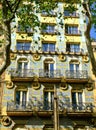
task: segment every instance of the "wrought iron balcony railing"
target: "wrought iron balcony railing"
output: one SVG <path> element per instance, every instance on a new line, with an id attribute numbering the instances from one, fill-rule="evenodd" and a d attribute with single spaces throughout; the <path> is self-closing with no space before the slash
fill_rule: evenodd
<path id="1" fill-rule="evenodd" d="M 81 70 L 76 71 L 66 70 L 65 73 L 62 73 L 61 70 L 57 69 L 58 70 L 54 70 L 50 71 L 52 70 L 47 70 L 47 71 L 43 69 L 41 69 L 37 70 L 37 72 L 39 77 L 54 78 L 59 78 L 63 76 L 64 76 L 69 79 L 87 79 L 88 77 L 88 73 L 86 70 L 82 71 L 84 70 L 80 71 Z M 14 77 L 32 77 L 37 75 L 35 72 L 35 68 L 34 70 L 32 69 L 21 69 L 21 70 L 14 68 L 13 67 L 10 71 L 11 76 Z"/>
<path id="2" fill-rule="evenodd" d="M 56 77 L 57 78 L 61 77 L 62 75 L 60 70 L 52 70 L 54 71 L 49 70 L 49 72 L 47 69 L 47 71 L 43 69 L 40 69 L 39 72 L 39 77 L 43 77 L 54 78 Z"/>
<path id="3" fill-rule="evenodd" d="M 10 102 L 8 102 L 7 105 L 7 110 L 8 112 L 17 111 L 36 111 L 34 110 L 39 111 L 52 111 L 54 108 L 54 104 L 50 103 L 52 104 L 45 104 L 41 102 L 34 103 L 32 102 L 25 102 L 23 105 L 22 102 L 20 103 L 19 104 L 13 101 Z M 67 102 L 69 103 L 58 103 L 58 107 L 59 111 L 60 111 L 64 112 L 62 111 L 66 110 L 66 112 L 92 112 L 95 106 L 91 103 L 89 102 L 85 103 L 83 102 L 73 103 Z"/>
<path id="4" fill-rule="evenodd" d="M 14 68 L 12 68 L 10 72 L 12 77 L 33 77 L 35 74 L 33 70 L 34 69 L 21 69 L 21 70 Z"/>
<path id="5" fill-rule="evenodd" d="M 73 79 L 84 79 L 88 78 L 88 73 L 85 69 L 84 71 L 82 70 L 83 71 L 77 70 L 79 71 L 71 70 L 66 70 L 65 73 L 66 78 Z"/>

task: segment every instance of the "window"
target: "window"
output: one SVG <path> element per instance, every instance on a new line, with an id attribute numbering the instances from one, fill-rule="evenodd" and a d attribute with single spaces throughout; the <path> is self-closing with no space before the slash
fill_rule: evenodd
<path id="1" fill-rule="evenodd" d="M 26 107 L 26 103 L 27 103 L 27 90 L 26 89 L 22 89 L 22 88 L 21 89 L 18 89 L 16 90 L 16 107 L 19 108 L 21 107 L 21 108 L 25 108 Z M 19 87 L 20 88 L 20 87 Z"/>
<path id="2" fill-rule="evenodd" d="M 79 15 L 80 14 L 76 13 L 76 11 L 71 12 L 68 10 L 64 10 L 64 16 L 69 16 L 74 17 L 78 17 Z"/>
<path id="3" fill-rule="evenodd" d="M 42 43 L 42 50 L 45 52 L 49 52 L 47 51 L 54 52 L 55 50 L 55 44 L 53 43 Z"/>
<path id="4" fill-rule="evenodd" d="M 16 46 L 17 50 L 21 51 L 19 50 L 26 50 L 24 51 L 30 50 L 30 47 L 31 43 L 29 42 L 17 42 Z"/>
<path id="5" fill-rule="evenodd" d="M 66 46 L 66 51 L 73 52 L 80 52 L 80 45 L 78 44 L 67 43 Z"/>
<path id="6" fill-rule="evenodd" d="M 79 69 L 79 63 L 77 62 L 74 62 L 70 63 L 70 64 L 69 68 L 70 66 L 70 71 L 69 72 L 68 77 L 73 78 L 80 78 L 81 74 L 80 76 Z"/>
<path id="7" fill-rule="evenodd" d="M 79 69 L 79 65 L 77 61 L 77 63 L 73 62 L 74 63 L 70 63 L 70 71 L 78 71 Z"/>
<path id="8" fill-rule="evenodd" d="M 23 26 L 19 24 L 17 30 L 19 32 L 21 32 L 32 33 L 33 31 L 31 27 L 27 25 L 23 27 Z"/>
<path id="9" fill-rule="evenodd" d="M 52 60 L 53 61 L 48 60 L 50 61 L 45 60 L 44 65 L 44 72 L 46 77 L 54 77 L 54 61 Z"/>
<path id="10" fill-rule="evenodd" d="M 49 11 L 43 10 L 42 13 L 42 15 L 46 15 L 44 16 L 48 15 L 51 16 L 49 15 L 54 16 L 57 14 L 53 11 L 55 10 L 47 10 Z"/>
<path id="11" fill-rule="evenodd" d="M 80 34 L 80 31 L 78 30 L 78 26 L 66 25 L 65 26 L 65 33 L 68 34 Z"/>
<path id="12" fill-rule="evenodd" d="M 72 91 L 72 103 L 73 109 L 83 110 L 82 109 L 82 91 L 79 91 L 75 92 L 77 91 Z"/>
<path id="13" fill-rule="evenodd" d="M 47 110 L 53 110 L 54 100 L 54 92 L 52 91 L 45 91 L 44 94 L 44 109 Z"/>
<path id="14" fill-rule="evenodd" d="M 26 59 L 22 60 L 22 59 L 18 61 L 18 71 L 19 75 L 17 76 L 21 76 L 24 77 L 28 75 L 28 63 Z"/>
<path id="15" fill-rule="evenodd" d="M 55 33 L 55 25 L 49 25 L 46 24 L 42 25 L 42 33 Z"/>

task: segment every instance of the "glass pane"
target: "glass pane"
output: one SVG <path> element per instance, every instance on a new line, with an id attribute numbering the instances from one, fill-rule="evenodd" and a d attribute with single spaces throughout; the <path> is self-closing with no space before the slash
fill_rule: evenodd
<path id="1" fill-rule="evenodd" d="M 76 93 L 74 92 L 72 92 L 72 104 L 74 110 L 75 108 L 76 110 L 77 106 Z"/>
<path id="2" fill-rule="evenodd" d="M 52 62 L 50 65 L 50 71 L 54 71 L 54 64 Z"/>
<path id="3" fill-rule="evenodd" d="M 16 91 L 16 104 L 20 104 L 20 91 Z"/>
<path id="4" fill-rule="evenodd" d="M 49 109 L 49 105 L 48 98 L 48 92 L 44 92 L 44 109 L 47 110 Z"/>
<path id="5" fill-rule="evenodd" d="M 79 64 L 74 65 L 76 66 L 76 71 L 80 70 L 79 69 Z"/>
<path id="6" fill-rule="evenodd" d="M 48 44 L 44 43 L 42 47 L 43 51 L 46 51 L 44 52 L 48 51 Z"/>
<path id="7" fill-rule="evenodd" d="M 16 46 L 17 50 L 23 50 L 23 43 L 17 43 Z"/>
<path id="8" fill-rule="evenodd" d="M 51 92 L 51 109 L 53 109 L 54 103 L 54 92 Z"/>
<path id="9" fill-rule="evenodd" d="M 70 71 L 74 71 L 74 64 L 70 64 Z"/>
<path id="10" fill-rule="evenodd" d="M 28 63 L 26 62 L 24 62 L 24 69 L 27 69 Z"/>
<path id="11" fill-rule="evenodd" d="M 24 50 L 30 50 L 30 43 L 25 43 L 23 49 Z"/>
<path id="12" fill-rule="evenodd" d="M 53 43 L 49 43 L 49 50 L 52 52 L 56 51 L 55 50 L 55 44 Z"/>
<path id="13" fill-rule="evenodd" d="M 22 70 L 22 63 L 20 61 L 18 64 L 18 70 Z"/>
<path id="14" fill-rule="evenodd" d="M 28 92 L 24 91 L 22 93 L 22 106 L 26 106 L 26 101 L 27 97 L 26 99 L 27 93 Z"/>
<path id="15" fill-rule="evenodd" d="M 78 92 L 78 102 L 82 102 L 82 92 Z"/>

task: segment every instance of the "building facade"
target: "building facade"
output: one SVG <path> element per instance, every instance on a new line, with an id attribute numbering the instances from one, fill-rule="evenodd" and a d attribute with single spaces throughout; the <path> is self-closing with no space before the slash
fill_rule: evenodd
<path id="1" fill-rule="evenodd" d="M 11 59 L 11 63 L 5 73 L 5 82 L 3 87 L 2 108 L 1 130 L 49 130 L 53 130 L 55 125 L 56 130 L 95 130 L 95 107 L 94 100 L 93 96 L 94 84 L 90 76 L 90 62 L 86 45 L 86 39 L 84 35 L 84 31 L 86 27 L 84 14 L 82 12 L 83 8 L 78 4 L 76 5 L 78 9 L 76 12 L 71 13 L 67 10 L 64 9 L 64 2 L 58 2 L 58 7 L 54 11 L 50 11 L 50 15 L 44 11 L 40 14 L 39 12 L 37 15 L 42 25 L 47 26 L 41 30 L 37 27 L 33 32 L 28 26 L 27 33 L 21 30 L 18 19 L 11 25 L 16 24 L 17 28 L 12 34 L 12 38 L 11 53 L 10 55 Z"/>

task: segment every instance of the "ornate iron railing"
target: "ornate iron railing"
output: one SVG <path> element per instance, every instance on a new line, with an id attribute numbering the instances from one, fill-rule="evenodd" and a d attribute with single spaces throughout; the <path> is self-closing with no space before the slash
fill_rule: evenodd
<path id="1" fill-rule="evenodd" d="M 11 112 L 14 111 L 50 111 L 50 110 L 52 111 L 54 107 L 54 104 L 48 104 L 50 105 L 46 104 L 45 104 L 41 102 L 34 103 L 32 102 L 25 102 L 24 104 L 20 103 L 19 104 L 13 101 L 9 102 L 7 104 L 7 111 Z M 95 106 L 91 103 L 90 102 L 84 103 L 83 102 L 73 103 L 67 102 L 69 103 L 58 103 L 58 107 L 59 111 L 63 111 L 66 110 L 66 112 L 92 112 Z"/>
<path id="2" fill-rule="evenodd" d="M 33 70 L 34 69 L 21 69 L 21 70 L 14 68 L 12 68 L 10 72 L 12 77 L 33 77 L 35 74 Z"/>
<path id="3" fill-rule="evenodd" d="M 88 78 L 88 73 L 85 69 L 85 71 L 82 70 L 81 72 L 80 70 L 76 71 L 66 70 L 65 73 L 61 73 L 61 70 L 57 69 L 57 70 L 50 71 L 52 70 L 47 70 L 47 71 L 43 69 L 39 69 L 38 71 L 37 69 L 37 72 L 40 78 L 41 77 L 45 77 L 48 78 L 46 77 L 51 78 L 59 78 L 63 76 L 70 79 L 84 79 Z M 21 69 L 21 70 L 14 68 L 13 67 L 10 71 L 11 76 L 14 77 L 31 77 L 36 76 L 35 70 L 31 69 Z"/>
<path id="4" fill-rule="evenodd" d="M 65 73 L 66 78 L 75 79 L 80 79 L 84 78 L 84 79 L 88 78 L 88 73 L 85 69 L 84 71 L 82 70 L 83 71 L 77 70 L 79 71 L 71 70 L 66 70 Z"/>
<path id="5" fill-rule="evenodd" d="M 39 72 L 39 77 L 43 77 L 54 78 L 56 77 L 57 78 L 61 77 L 62 75 L 60 70 L 56 70 L 50 71 L 52 70 L 47 71 L 43 69 L 40 69 Z"/>

